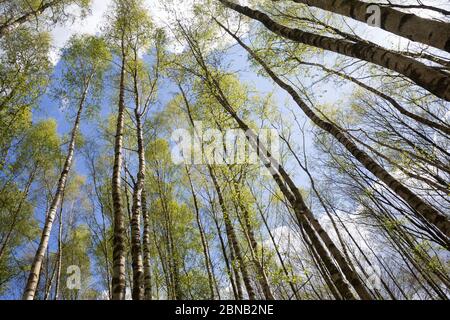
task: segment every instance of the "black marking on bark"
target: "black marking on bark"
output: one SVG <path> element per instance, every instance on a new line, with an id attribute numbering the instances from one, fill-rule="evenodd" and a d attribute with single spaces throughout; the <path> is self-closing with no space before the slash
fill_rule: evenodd
<path id="1" fill-rule="evenodd" d="M 399 22 L 398 29 L 399 31 L 403 31 L 402 30 L 404 26 L 408 21 L 409 20 L 415 16 L 411 14 L 403 14 Z M 412 34 L 407 34 L 406 37 L 411 40 L 412 40 L 413 36 Z"/>
<path id="2" fill-rule="evenodd" d="M 450 38 L 449 38 L 446 43 L 444 49 L 448 52 L 450 52 Z"/>
<path id="3" fill-rule="evenodd" d="M 400 31 L 401 31 L 403 27 L 406 23 L 409 20 L 414 17 L 413 15 L 409 14 L 403 14 L 400 20 L 399 25 L 398 27 Z"/>
<path id="4" fill-rule="evenodd" d="M 450 81 L 445 77 L 441 77 L 443 78 L 439 79 L 436 85 L 437 88 L 440 92 L 445 93 L 445 92 L 450 90 Z"/>
<path id="5" fill-rule="evenodd" d="M 386 29 L 385 25 L 387 20 L 388 13 L 386 11 L 382 10 L 380 16 L 380 28 L 384 30 Z"/>
<path id="6" fill-rule="evenodd" d="M 350 7 L 350 11 L 349 13 L 350 17 L 355 18 L 355 16 L 354 12 L 356 8 L 354 7 L 356 6 L 351 5 Z"/>

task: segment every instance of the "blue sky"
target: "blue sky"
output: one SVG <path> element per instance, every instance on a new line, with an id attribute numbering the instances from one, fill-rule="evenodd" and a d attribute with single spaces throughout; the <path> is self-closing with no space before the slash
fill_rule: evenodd
<path id="1" fill-rule="evenodd" d="M 272 81 L 257 75 L 253 70 L 249 70 L 246 52 L 242 48 L 235 46 L 229 50 L 227 57 L 233 70 L 239 70 L 239 78 L 258 90 L 261 94 L 274 93 L 274 100 L 282 113 L 287 113 L 289 108 L 293 110 L 297 109 L 290 97 L 283 91 L 275 86 Z M 77 22 L 73 25 L 59 26 L 52 33 L 54 40 L 54 49 L 52 53 L 52 58 L 55 63 L 54 75 L 56 79 L 62 67 L 58 59 L 58 51 L 70 37 L 73 33 L 84 33 L 97 34 L 100 30 L 101 21 L 111 0 L 93 0 L 92 14 L 82 22 Z M 33 118 L 35 122 L 43 119 L 54 118 L 58 124 L 58 133 L 65 136 L 70 132 L 72 125 L 68 119 L 66 110 L 62 110 L 60 101 L 53 100 L 47 93 L 41 100 L 39 109 L 35 112 Z M 319 87 L 325 93 L 320 102 L 335 103 L 348 103 L 352 87 L 348 86 L 338 88 L 330 82 Z M 173 96 L 177 90 L 173 83 L 166 80 L 160 87 L 158 102 L 159 106 L 164 106 Z M 105 93 L 105 98 L 101 106 L 101 115 L 107 115 L 115 110 L 116 106 L 111 104 L 112 90 L 108 89 Z M 396 44 L 399 40 L 389 36 L 383 31 L 371 32 L 371 40 L 376 42 L 385 43 L 391 41 Z M 88 175 L 83 159 L 77 154 L 74 168 L 72 172 L 82 175 Z M 83 134 L 91 137 L 96 132 L 95 122 L 84 122 L 80 128 Z M 296 175 L 296 182 L 300 185 L 307 185 L 305 176 L 298 171 Z M 165 19 L 165 15 L 158 8 L 154 14 L 159 22 Z M 42 221 L 44 212 L 36 212 L 36 216 Z M 152 6 L 156 1 L 148 0 L 149 5 L 156 9 L 156 6 Z M 304 118 L 300 110 L 296 113 L 300 119 Z M 190 2 L 186 1 L 183 6 L 188 6 Z M 55 244 L 53 239 L 51 247 L 54 248 Z M 52 238 L 55 239 L 55 227 Z M 289 167 L 294 168 L 293 164 L 289 163 Z M 305 85 L 310 84 L 306 80 Z"/>

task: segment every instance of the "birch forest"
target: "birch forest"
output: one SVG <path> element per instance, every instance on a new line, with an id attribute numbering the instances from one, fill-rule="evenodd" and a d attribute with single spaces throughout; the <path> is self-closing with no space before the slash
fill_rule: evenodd
<path id="1" fill-rule="evenodd" d="M 16 0 L 0 0 L 0 300 L 450 300 L 450 1 L 444 0 Z"/>

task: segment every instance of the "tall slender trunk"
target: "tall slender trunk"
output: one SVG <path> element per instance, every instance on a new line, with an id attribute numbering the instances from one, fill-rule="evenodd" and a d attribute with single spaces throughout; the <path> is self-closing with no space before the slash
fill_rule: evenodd
<path id="1" fill-rule="evenodd" d="M 248 294 L 249 300 L 255 300 L 256 296 L 252 285 L 250 279 L 243 257 L 241 250 L 234 228 L 230 219 L 226 205 L 223 197 L 222 192 L 214 172 L 210 165 L 208 165 L 208 169 L 218 196 L 220 206 L 222 210 L 227 236 L 230 241 L 230 245 L 234 251 L 239 268 L 242 274 L 244 285 Z"/>
<path id="2" fill-rule="evenodd" d="M 181 287 L 180 276 L 180 261 L 177 253 L 175 249 L 175 243 L 173 239 L 173 235 L 172 224 L 173 223 L 169 222 L 170 227 L 169 228 L 169 234 L 170 242 L 169 240 L 170 251 L 171 253 L 169 258 L 172 260 L 172 270 L 171 270 L 173 282 L 174 298 L 176 300 L 183 300 L 185 295 L 184 294 Z"/>
<path id="3" fill-rule="evenodd" d="M 151 258 L 150 251 L 150 219 L 149 214 L 147 209 L 146 194 L 145 187 L 142 192 L 142 213 L 144 226 L 143 235 L 143 247 L 144 261 L 143 265 L 144 267 L 144 276 L 145 300 L 152 300 L 152 284 L 150 258 Z"/>
<path id="4" fill-rule="evenodd" d="M 135 106 L 134 112 L 136 124 L 136 131 L 138 150 L 138 170 L 136 184 L 133 191 L 133 195 L 131 215 L 131 248 L 132 256 L 133 278 L 133 287 L 132 296 L 133 300 L 143 300 L 145 292 L 144 285 L 144 272 L 141 241 L 141 222 L 142 198 L 142 194 L 144 186 L 145 176 L 145 150 L 142 126 L 142 116 L 140 112 L 137 69 L 135 71 L 133 80 L 134 84 Z M 137 56 L 134 57 L 137 61 Z"/>
<path id="5" fill-rule="evenodd" d="M 266 218 L 258 201 L 255 195 L 253 195 L 256 205 L 258 212 L 259 212 L 264 225 L 265 226 L 271 240 L 279 261 L 284 273 L 288 280 L 289 285 L 292 291 L 294 296 L 299 300 L 300 298 L 297 287 L 296 286 L 292 280 L 280 251 L 278 247 L 278 245 L 275 240 L 275 238 Z"/>
<path id="6" fill-rule="evenodd" d="M 410 79 L 415 83 L 437 96 L 445 100 L 450 101 L 450 76 L 422 63 L 418 61 L 380 47 L 361 42 L 356 43 L 350 41 L 323 36 L 296 29 L 286 27 L 274 21 L 266 14 L 257 10 L 250 9 L 249 7 L 239 5 L 226 0 L 219 0 L 222 4 L 231 9 L 261 22 L 271 31 L 285 38 L 307 45 L 312 46 L 369 62 L 399 73 Z"/>
<path id="7" fill-rule="evenodd" d="M 226 251 L 225 242 L 222 236 L 222 232 L 216 217 L 214 216 L 213 215 L 213 220 L 215 224 L 217 231 L 224 260 L 227 271 L 232 289 L 235 300 L 242 300 L 242 292 L 240 287 L 240 283 L 236 280 L 236 282 L 234 278 L 232 262 L 229 261 L 228 256 Z M 211 201 L 211 205 L 213 206 L 213 204 Z M 231 257 L 231 260 L 233 260 L 233 257 Z"/>
<path id="8" fill-rule="evenodd" d="M 391 273 L 375 252 L 370 246 L 363 235 L 357 230 L 360 236 L 363 240 L 365 244 L 371 251 L 373 255 L 377 261 L 379 265 L 381 265 L 386 272 L 389 276 L 397 288 L 403 296 L 404 299 L 407 299 L 407 296 L 402 289 L 398 284 L 397 280 L 393 277 Z M 360 254 L 364 257 L 364 259 L 371 268 L 373 268 L 373 264 L 370 260 L 366 253 L 361 247 L 361 244 L 355 239 L 341 219 L 336 215 L 341 226 L 352 241 L 358 250 Z M 393 293 L 389 286 L 383 278 L 380 279 L 385 289 L 388 293 L 393 301 L 398 299 L 396 297 Z M 354 252 L 353 254 L 355 260 L 358 258 Z"/>
<path id="9" fill-rule="evenodd" d="M 239 188 L 241 187 L 236 184 L 233 184 L 236 192 L 238 196 L 239 208 L 243 215 L 244 224 L 244 228 L 250 247 L 250 253 L 254 264 L 258 274 L 258 279 L 263 291 L 264 295 L 267 300 L 275 300 L 271 289 L 269 283 L 264 267 L 257 257 L 258 249 L 258 245 L 254 235 L 253 228 L 250 221 L 250 214 L 248 210 L 243 203 L 241 197 L 241 192 Z"/>
<path id="10" fill-rule="evenodd" d="M 167 290 L 167 297 L 169 300 L 172 296 L 171 286 L 171 282 L 169 273 L 168 258 L 165 257 L 160 245 L 160 244 L 157 239 L 156 235 L 157 233 L 155 229 L 155 225 L 153 223 L 152 234 L 152 239 L 154 243 L 156 249 L 158 253 L 159 258 L 161 265 L 161 269 L 162 269 Z M 159 284 L 157 283 L 155 288 L 156 290 L 156 296 L 158 300 L 159 292 Z M 154 281 L 158 281 L 158 277 L 156 277 Z"/>
<path id="11" fill-rule="evenodd" d="M 249 245 L 250 256 L 258 274 L 257 279 L 262 289 L 264 295 L 267 300 L 274 300 L 274 296 L 270 287 L 268 278 L 266 273 L 264 267 L 257 257 L 258 251 L 258 245 L 254 235 L 253 228 L 250 222 L 250 214 L 247 208 L 242 201 L 241 194 L 241 186 L 239 181 L 234 181 L 232 185 L 237 196 L 237 198 L 234 203 L 235 209 L 242 227 L 245 237 Z M 218 122 L 215 118 L 215 122 L 221 132 L 223 132 L 222 126 Z M 227 148 L 225 142 L 223 142 L 223 147 L 226 153 Z M 239 219 L 239 210 L 243 215 L 243 219 Z M 231 172 L 232 168 L 233 167 L 229 164 L 226 165 Z M 223 157 L 224 163 L 226 163 L 226 159 Z"/>
<path id="12" fill-rule="evenodd" d="M 218 22 L 251 56 L 257 61 L 264 69 L 271 78 L 282 88 L 289 93 L 300 108 L 310 120 L 323 130 L 334 136 L 362 165 L 375 176 L 383 182 L 396 194 L 413 208 L 418 214 L 419 219 L 423 219 L 441 231 L 446 237 L 450 237 L 450 221 L 443 215 L 415 194 L 408 188 L 402 184 L 391 175 L 382 167 L 377 163 L 365 152 L 359 149 L 356 144 L 349 139 L 336 125 L 323 120 L 313 112 L 290 85 L 283 81 L 268 67 L 266 63 L 238 38 L 222 25 Z"/>
<path id="13" fill-rule="evenodd" d="M 340 270 L 335 265 L 326 249 L 322 244 L 315 231 L 311 226 L 311 221 L 309 221 L 309 210 L 304 203 L 303 199 L 297 194 L 294 195 L 287 187 L 282 180 L 279 174 L 275 173 L 271 173 L 273 177 L 283 194 L 292 206 L 299 226 L 303 228 L 311 243 L 313 248 L 320 258 L 328 271 L 333 282 L 342 297 L 345 299 L 353 300 L 355 298 L 349 286 L 345 281 Z M 367 295 L 364 290 L 360 290 L 361 299 L 370 299 L 370 295 Z M 324 245 L 331 251 L 337 252 L 335 250 L 331 250 L 329 241 Z M 350 273 L 349 281 L 353 282 L 352 280 L 357 278 Z M 322 229 L 319 235 L 323 236 L 326 232 Z M 344 270 L 348 271 L 348 267 Z"/>
<path id="14" fill-rule="evenodd" d="M 231 241 L 230 238 L 226 232 L 229 245 L 228 248 L 230 256 L 231 266 L 235 281 L 238 299 L 239 300 L 244 300 L 244 296 L 242 288 L 243 288 L 242 282 L 242 278 L 241 273 L 239 269 L 239 263 L 236 257 L 235 251 Z"/>
<path id="15" fill-rule="evenodd" d="M 167 269 L 169 279 L 170 279 L 168 288 L 172 295 L 172 300 L 183 300 L 184 294 L 181 288 L 180 277 L 180 271 L 179 258 L 177 252 L 175 243 L 173 237 L 173 223 L 172 219 L 171 210 L 168 204 L 170 200 L 167 196 L 166 191 L 164 188 L 163 181 L 161 175 L 159 171 L 157 171 L 157 180 L 158 194 L 161 202 L 163 214 L 164 214 L 165 240 L 167 251 L 168 268 Z"/>
<path id="16" fill-rule="evenodd" d="M 56 261 L 55 261 L 53 269 L 51 268 L 50 257 L 50 251 L 48 246 L 47 249 L 46 259 L 45 270 L 45 276 L 44 295 L 43 299 L 45 302 L 49 298 L 55 274 L 56 268 Z"/>
<path id="17" fill-rule="evenodd" d="M 26 286 L 23 295 L 23 300 L 34 300 L 35 295 L 44 256 L 48 246 L 50 235 L 56 213 L 66 186 L 66 182 L 72 165 L 75 148 L 75 143 L 80 124 L 80 121 L 83 110 L 88 88 L 89 88 L 89 83 L 88 83 L 81 97 L 75 121 L 71 134 L 68 151 L 62 171 L 60 175 L 56 191 L 53 197 L 45 222 L 38 248 L 32 264 Z"/>
<path id="18" fill-rule="evenodd" d="M 106 223 L 105 208 L 100 194 L 98 185 L 97 180 L 97 175 L 94 162 L 91 157 L 90 159 L 92 174 L 92 178 L 94 186 L 95 193 L 97 197 L 100 207 L 100 211 L 102 219 L 102 234 L 103 240 L 101 244 L 103 248 L 102 249 L 104 255 L 105 261 L 106 284 L 108 288 L 108 299 L 111 301 L 112 297 L 111 278 L 110 269 L 109 248 L 110 246 L 109 242 L 110 240 L 107 235 L 107 228 Z"/>
<path id="19" fill-rule="evenodd" d="M 427 19 L 413 14 L 407 13 L 388 7 L 380 5 L 375 5 L 380 11 L 380 28 L 397 35 L 411 40 L 417 42 L 423 43 L 445 51 L 450 52 L 450 24 L 436 20 Z M 297 3 L 301 3 L 351 18 L 364 23 L 367 23 L 370 16 L 369 7 L 374 6 L 373 4 L 357 0 L 291 0 Z"/>
<path id="20" fill-rule="evenodd" d="M 200 216 L 200 211 L 195 191 L 193 186 L 189 170 L 186 165 L 185 168 L 188 179 L 193 200 L 196 217 L 196 220 L 200 235 L 203 250 L 205 267 L 207 271 L 209 288 L 210 292 L 210 299 L 213 300 L 215 295 L 214 294 L 214 286 L 212 273 L 211 268 L 211 263 L 207 244 L 207 240 L 204 233 L 203 227 L 201 223 Z"/>
<path id="21" fill-rule="evenodd" d="M 173 275 L 173 281 L 174 299 L 177 300 L 183 300 L 184 298 L 184 293 L 181 288 L 180 277 L 180 271 L 179 260 L 175 257 L 173 257 L 172 267 L 173 267 L 172 271 Z M 175 252 L 174 248 L 172 248 L 171 252 Z M 174 247 L 173 241 L 172 243 L 172 247 Z"/>
<path id="22" fill-rule="evenodd" d="M 61 271 L 62 267 L 62 246 L 63 224 L 63 209 L 62 211 L 63 205 L 61 207 L 59 214 L 59 221 L 58 240 L 57 267 L 56 276 L 55 287 L 54 300 L 59 300 L 60 288 Z M 64 193 L 62 198 L 62 205 L 64 203 Z"/>
<path id="23" fill-rule="evenodd" d="M 113 240 L 113 264 L 112 287 L 112 296 L 113 300 L 124 300 L 126 287 L 126 268 L 125 245 L 126 241 L 125 236 L 125 226 L 124 215 L 121 196 L 121 170 L 123 159 L 122 151 L 124 126 L 125 106 L 124 96 L 125 92 L 125 70 L 126 56 L 124 52 L 124 48 L 122 48 L 122 58 L 120 76 L 119 98 L 114 151 L 114 163 L 112 179 L 113 218 L 113 227 L 114 231 Z M 122 39 L 122 47 L 124 44 L 124 39 Z"/>

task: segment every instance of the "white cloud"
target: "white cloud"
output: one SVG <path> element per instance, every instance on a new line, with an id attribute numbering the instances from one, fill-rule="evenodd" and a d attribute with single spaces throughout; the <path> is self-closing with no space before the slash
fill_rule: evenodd
<path id="1" fill-rule="evenodd" d="M 53 38 L 53 49 L 51 53 L 51 59 L 54 64 L 58 62 L 60 53 L 60 49 L 64 47 L 65 43 L 69 40 L 72 35 L 79 33 L 95 34 L 100 31 L 101 22 L 105 13 L 112 0 L 93 0 L 91 8 L 91 14 L 82 20 L 79 19 L 72 24 L 68 24 L 54 28 L 51 33 Z M 73 8 L 74 11 L 78 9 Z"/>
<path id="2" fill-rule="evenodd" d="M 62 26 L 58 26 L 52 30 L 53 42 L 53 49 L 51 53 L 51 58 L 54 64 L 58 63 L 60 50 L 70 38 L 73 34 L 80 33 L 95 34 L 99 32 L 105 13 L 113 0 L 92 0 L 91 14 L 83 20 L 77 20 L 75 23 Z M 154 23 L 159 27 L 166 28 L 174 24 L 176 18 L 180 18 L 183 20 L 188 20 L 193 17 L 192 9 L 195 0 L 145 0 L 146 7 L 150 10 Z M 405 39 L 401 39 L 379 30 L 378 37 L 373 37 L 374 33 L 372 31 L 372 40 L 376 42 L 379 40 L 380 44 L 386 45 L 386 39 L 389 39 L 402 48 L 406 47 L 409 41 Z M 436 5 L 437 7 L 450 8 L 450 4 L 443 5 L 442 2 L 446 3 L 446 0 L 429 0 L 427 4 Z M 421 13 L 429 16 L 436 17 L 436 13 L 423 11 Z M 171 13 L 165 9 L 165 5 L 176 11 Z M 249 1 L 240 1 L 242 4 L 247 5 Z M 74 6 L 73 10 L 77 10 Z"/>
<path id="3" fill-rule="evenodd" d="M 78 19 L 73 23 L 55 27 L 51 32 L 53 39 L 53 48 L 50 54 L 52 62 L 56 65 L 59 59 L 61 50 L 72 35 L 84 33 L 89 34 L 96 34 L 102 30 L 100 30 L 105 14 L 112 2 L 112 0 L 92 0 L 91 12 L 84 20 Z M 168 3 L 157 0 L 145 0 L 144 2 L 149 11 L 156 26 L 163 28 L 166 28 L 174 23 L 175 15 L 167 11 L 164 7 Z M 178 17 L 182 17 L 185 19 L 193 16 L 191 8 L 192 8 L 195 0 L 184 0 L 182 1 L 176 1 L 176 5 L 171 4 L 170 7 L 175 8 Z M 76 12 L 77 8 L 73 7 L 72 10 Z"/>

